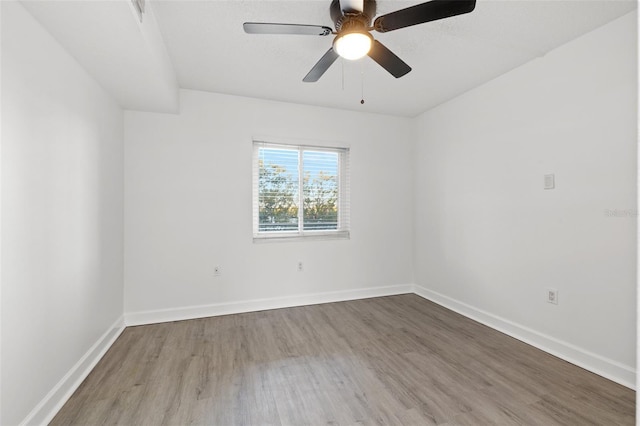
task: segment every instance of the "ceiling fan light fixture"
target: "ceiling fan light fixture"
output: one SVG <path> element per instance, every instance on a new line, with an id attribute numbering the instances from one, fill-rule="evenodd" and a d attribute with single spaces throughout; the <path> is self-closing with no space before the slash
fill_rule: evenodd
<path id="1" fill-rule="evenodd" d="M 303 79 L 304 82 L 316 82 L 340 56 L 349 60 L 357 60 L 366 55 L 397 79 L 411 72 L 411 67 L 381 43 L 370 35 L 370 30 L 383 33 L 456 16 L 468 13 L 474 10 L 477 0 L 431 0 L 379 16 L 372 21 L 376 14 L 376 0 L 331 0 L 329 13 L 335 25 L 335 32 L 328 26 L 275 23 L 245 22 L 243 26 L 246 33 L 253 34 L 292 34 L 325 36 L 336 34 L 332 45 Z"/>
<path id="2" fill-rule="evenodd" d="M 333 43 L 335 51 L 342 57 L 349 60 L 356 60 L 361 58 L 368 54 L 372 45 L 373 37 L 366 32 L 347 32 L 349 33 L 340 34 L 336 37 Z"/>

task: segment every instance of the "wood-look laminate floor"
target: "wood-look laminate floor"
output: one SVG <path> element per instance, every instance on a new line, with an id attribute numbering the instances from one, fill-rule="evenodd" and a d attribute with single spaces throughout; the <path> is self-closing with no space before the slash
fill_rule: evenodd
<path id="1" fill-rule="evenodd" d="M 404 295 L 242 314 L 127 328 L 53 421 L 53 425 L 87 425 L 110 424 L 137 425 L 351 425 L 355 424 L 422 425 L 633 425 L 636 393 L 416 296 Z"/>

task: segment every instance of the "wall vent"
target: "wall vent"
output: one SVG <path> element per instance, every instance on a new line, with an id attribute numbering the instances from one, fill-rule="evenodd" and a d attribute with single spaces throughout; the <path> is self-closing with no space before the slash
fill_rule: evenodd
<path id="1" fill-rule="evenodd" d="M 143 16 L 145 8 L 145 0 L 131 0 L 131 1 L 141 23 L 143 20 Z"/>

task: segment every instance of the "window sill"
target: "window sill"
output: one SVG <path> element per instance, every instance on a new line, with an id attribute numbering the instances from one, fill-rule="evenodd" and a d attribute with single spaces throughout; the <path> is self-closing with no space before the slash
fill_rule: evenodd
<path id="1" fill-rule="evenodd" d="M 334 231 L 332 232 L 309 232 L 301 234 L 299 233 L 290 233 L 292 234 L 284 233 L 254 234 L 253 239 L 254 243 L 285 242 L 294 242 L 313 240 L 346 240 L 350 239 L 350 235 L 349 231 Z"/>

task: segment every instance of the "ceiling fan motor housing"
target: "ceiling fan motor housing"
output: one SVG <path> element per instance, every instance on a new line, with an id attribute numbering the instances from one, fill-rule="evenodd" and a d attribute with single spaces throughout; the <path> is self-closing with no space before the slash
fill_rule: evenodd
<path id="1" fill-rule="evenodd" d="M 376 14 L 376 4 L 375 0 L 363 0 L 364 7 L 363 11 L 347 11 L 343 12 L 339 0 L 332 0 L 330 7 L 330 14 L 331 18 L 334 23 L 337 32 L 346 31 L 352 32 L 356 31 L 356 27 L 360 31 L 367 31 L 371 26 L 371 20 Z"/>
<path id="2" fill-rule="evenodd" d="M 364 33 L 368 32 L 370 23 L 370 19 L 363 15 L 357 14 L 352 14 L 348 13 L 343 16 L 341 20 L 340 19 L 336 25 L 336 29 L 339 34 L 343 34 L 355 32 Z"/>

